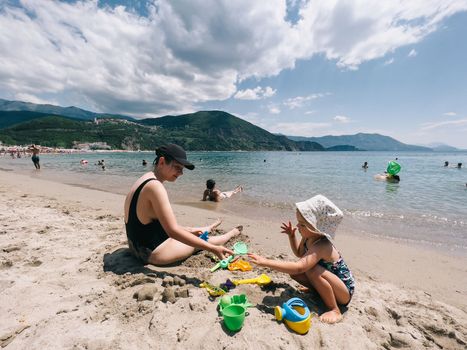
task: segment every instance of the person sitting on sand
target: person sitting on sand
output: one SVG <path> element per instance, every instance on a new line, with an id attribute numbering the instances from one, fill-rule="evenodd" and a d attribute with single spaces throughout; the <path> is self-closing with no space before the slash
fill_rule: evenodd
<path id="1" fill-rule="evenodd" d="M 235 194 L 240 192 L 244 190 L 242 186 L 238 186 L 234 189 L 230 191 L 221 192 L 220 190 L 215 188 L 216 183 L 213 179 L 209 179 L 206 183 L 206 188 L 203 194 L 203 201 L 209 200 L 210 201 L 219 202 L 225 198 L 229 198 Z"/>
<path id="2" fill-rule="evenodd" d="M 290 245 L 293 252 L 301 260 L 295 261 L 281 261 L 268 259 L 252 253 L 248 254 L 253 263 L 288 274 L 295 280 L 307 288 L 314 288 L 320 296 L 329 310 L 320 316 L 321 322 L 332 323 L 338 322 L 343 318 L 338 305 L 348 305 L 354 292 L 355 282 L 351 272 L 331 240 L 339 223 L 343 217 L 342 211 L 327 198 L 322 195 L 317 195 L 303 202 L 296 203 L 296 215 L 298 223 L 295 229 L 290 222 L 281 224 L 282 232 L 288 235 Z M 297 228 L 302 237 L 298 243 L 295 234 Z"/>
<path id="3" fill-rule="evenodd" d="M 377 180 L 385 180 L 389 182 L 397 183 L 400 182 L 400 178 L 399 175 L 393 175 L 389 174 L 385 173 L 387 174 L 378 174 L 373 177 Z"/>
<path id="4" fill-rule="evenodd" d="M 134 183 L 126 197 L 124 206 L 126 230 L 129 246 L 132 253 L 144 262 L 156 265 L 166 265 L 186 259 L 194 253 L 196 249 L 202 249 L 210 251 L 222 259 L 233 252 L 222 245 L 241 232 L 238 227 L 225 234 L 211 237 L 206 241 L 199 237 L 204 231 L 210 231 L 221 223 L 218 221 L 209 226 L 195 228 L 181 227 L 177 222 L 170 203 L 166 189 L 163 184 L 165 181 L 174 182 L 183 174 L 184 167 L 193 171 L 194 165 L 187 160 L 186 153 L 180 146 L 173 144 L 168 144 L 157 148 L 153 171 L 148 172 L 142 176 Z"/>

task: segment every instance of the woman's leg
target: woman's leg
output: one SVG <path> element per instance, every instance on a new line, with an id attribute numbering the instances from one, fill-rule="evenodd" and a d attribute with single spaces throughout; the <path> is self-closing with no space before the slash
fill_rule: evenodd
<path id="1" fill-rule="evenodd" d="M 342 315 L 338 307 L 338 303 L 343 305 L 348 303 L 350 299 L 350 295 L 346 286 L 336 275 L 319 265 L 315 265 L 314 267 L 305 273 L 309 281 L 321 297 L 324 303 L 330 310 L 324 313 L 320 316 L 320 321 L 327 323 L 334 323 L 338 322 L 342 319 Z"/>
<path id="2" fill-rule="evenodd" d="M 209 243 L 211 243 L 215 245 L 223 245 L 232 238 L 238 235 L 242 232 L 243 228 L 243 226 L 237 226 L 237 227 L 222 235 L 214 236 L 209 237 Z"/>
<path id="3" fill-rule="evenodd" d="M 168 238 L 152 252 L 148 260 L 149 263 L 156 265 L 166 265 L 181 261 L 191 256 L 197 249 L 172 238 Z M 217 236 L 213 236 L 209 238 L 209 242 L 215 245 L 222 245 L 232 238 L 240 234 L 243 228 L 242 226 L 238 226 L 225 234 Z"/>
<path id="4" fill-rule="evenodd" d="M 206 231 L 210 232 L 219 226 L 222 222 L 222 221 L 219 217 L 215 222 L 210 225 L 205 226 L 201 227 L 183 227 L 187 230 L 191 232 L 200 232 L 202 233 Z"/>
<path id="5" fill-rule="evenodd" d="M 172 238 L 169 238 L 166 240 L 155 249 L 152 252 L 148 260 L 148 262 L 154 265 L 166 265 L 181 261 L 191 256 L 195 252 L 195 248 L 181 242 Z"/>

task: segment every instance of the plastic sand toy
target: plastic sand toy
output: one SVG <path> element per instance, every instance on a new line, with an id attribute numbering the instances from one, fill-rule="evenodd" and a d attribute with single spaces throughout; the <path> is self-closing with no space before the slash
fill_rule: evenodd
<path id="1" fill-rule="evenodd" d="M 229 279 L 227 279 L 225 283 L 220 284 L 220 288 L 221 288 L 227 292 L 236 287 L 236 285 Z"/>
<path id="2" fill-rule="evenodd" d="M 225 295 L 221 297 L 218 304 L 221 311 L 226 307 L 227 307 L 234 304 L 243 306 L 245 309 L 252 306 L 252 304 L 248 302 L 248 300 L 245 294 L 241 294 L 239 295 L 235 295 L 229 296 L 231 295 Z"/>
<path id="3" fill-rule="evenodd" d="M 261 274 L 261 275 L 255 278 L 250 279 L 236 280 L 231 281 L 237 285 L 242 284 L 256 284 L 262 286 L 269 284 L 272 282 L 271 278 L 265 274 Z"/>
<path id="4" fill-rule="evenodd" d="M 224 319 L 224 323 L 227 328 L 231 331 L 238 331 L 242 328 L 245 318 L 246 313 L 246 309 L 242 305 L 236 304 L 232 304 L 224 308 L 222 311 L 221 310 Z"/>
<path id="5" fill-rule="evenodd" d="M 297 333 L 302 334 L 306 334 L 311 326 L 311 315 L 309 310 L 307 306 L 303 300 L 299 298 L 295 297 L 288 300 L 287 302 L 283 303 L 282 307 L 278 306 L 275 307 L 275 316 L 278 321 L 284 320 L 285 324 L 291 329 Z"/>
<path id="6" fill-rule="evenodd" d="M 222 289 L 221 288 L 208 283 L 209 282 L 204 282 L 199 285 L 200 288 L 204 288 L 208 291 L 209 295 L 215 297 L 224 295 L 227 292 Z"/>
<path id="7" fill-rule="evenodd" d="M 248 253 L 248 249 L 247 245 L 243 242 L 238 242 L 233 245 L 234 254 L 225 259 L 222 260 L 213 267 L 210 271 L 213 272 L 220 268 L 226 269 L 234 258 L 239 255 L 244 255 Z"/>
<path id="8" fill-rule="evenodd" d="M 249 262 L 240 259 L 238 260 L 233 262 L 228 265 L 228 269 L 231 271 L 241 270 L 242 271 L 251 271 L 252 269 L 252 267 Z"/>

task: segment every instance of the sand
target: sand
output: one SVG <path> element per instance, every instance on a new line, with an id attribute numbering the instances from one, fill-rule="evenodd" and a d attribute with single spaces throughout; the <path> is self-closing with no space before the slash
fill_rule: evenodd
<path id="1" fill-rule="evenodd" d="M 300 349 L 379 349 L 383 348 L 438 349 L 466 349 L 467 335 L 467 287 L 466 258 L 418 248 L 399 242 L 338 232 L 336 244 L 354 273 L 357 282 L 356 291 L 341 323 L 333 325 L 322 324 L 316 315 L 323 310 L 317 295 L 298 292 L 296 283 L 286 275 L 256 267 L 251 272 L 208 271 L 213 264 L 210 253 L 200 252 L 176 267 L 141 266 L 127 250 L 122 211 L 124 196 L 50 182 L 40 176 L 30 177 L 0 170 L 0 347 L 8 349 Z M 205 280 L 218 285 L 230 278 L 254 277 L 264 272 L 273 279 L 273 285 L 261 288 L 256 285 L 240 285 L 230 293 L 246 293 L 251 304 L 243 327 L 238 333 L 225 329 L 215 301 L 198 285 Z M 240 224 L 244 226 L 242 240 L 247 241 L 251 250 L 277 259 L 292 259 L 287 240 L 279 232 L 280 223 L 249 220 L 231 215 L 224 217 L 220 233 Z M 307 335 L 298 335 L 274 319 L 273 309 L 294 296 L 302 297 L 313 312 L 312 325 Z M 216 212 L 201 208 L 173 205 L 180 225 L 205 225 L 216 219 Z"/>

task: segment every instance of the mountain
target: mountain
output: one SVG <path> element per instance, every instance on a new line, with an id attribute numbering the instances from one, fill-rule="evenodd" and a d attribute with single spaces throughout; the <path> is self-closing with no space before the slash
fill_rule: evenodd
<path id="1" fill-rule="evenodd" d="M 20 112 L 13 119 L 18 120 L 22 118 L 27 120 L 0 129 L 0 140 L 6 144 L 37 144 L 52 147 L 72 148 L 75 143 L 84 143 L 105 142 L 114 149 L 140 150 L 153 150 L 161 144 L 171 142 L 179 144 L 188 150 L 212 150 L 221 151 L 242 150 L 246 151 L 267 150 L 302 151 L 321 151 L 325 150 L 322 146 L 314 142 L 305 141 L 295 142 L 284 136 L 276 136 L 252 124 L 225 112 L 219 111 L 204 111 L 180 116 L 167 116 L 159 118 L 138 121 L 110 118 L 103 118 L 96 121 L 80 120 L 62 116 L 42 114 L 43 115 Z"/>
<path id="2" fill-rule="evenodd" d="M 438 152 L 453 152 L 462 151 L 462 150 L 455 147 L 451 146 L 441 143 L 432 143 L 426 146 L 430 147 L 433 151 Z"/>
<path id="3" fill-rule="evenodd" d="M 332 147 L 346 145 L 354 146 L 360 150 L 373 151 L 418 151 L 429 152 L 433 149 L 426 147 L 405 144 L 394 139 L 388 136 L 377 134 L 357 133 L 359 134 L 351 135 L 334 136 L 330 135 L 321 137 L 312 137 L 286 136 L 295 141 L 304 141 L 302 140 L 316 142 L 327 148 Z"/>
<path id="4" fill-rule="evenodd" d="M 170 130 L 172 142 L 177 143 L 190 150 L 271 150 L 298 151 L 323 151 L 324 147 L 314 142 L 298 143 L 291 140 L 284 136 L 279 136 L 272 134 L 265 130 L 244 120 L 222 111 L 202 111 L 194 113 L 175 116 L 166 116 L 158 118 L 151 118 L 140 120 L 139 124 L 160 128 L 163 130 Z"/>
<path id="5" fill-rule="evenodd" d="M 49 115 L 58 115 L 77 119 L 88 120 L 93 120 L 96 118 L 113 118 L 131 120 L 135 120 L 132 118 L 127 116 L 115 114 L 95 113 L 72 106 L 68 107 L 63 107 L 47 104 L 37 104 L 19 101 L 12 101 L 0 99 L 0 111 L 23 111 L 43 113 Z"/>

